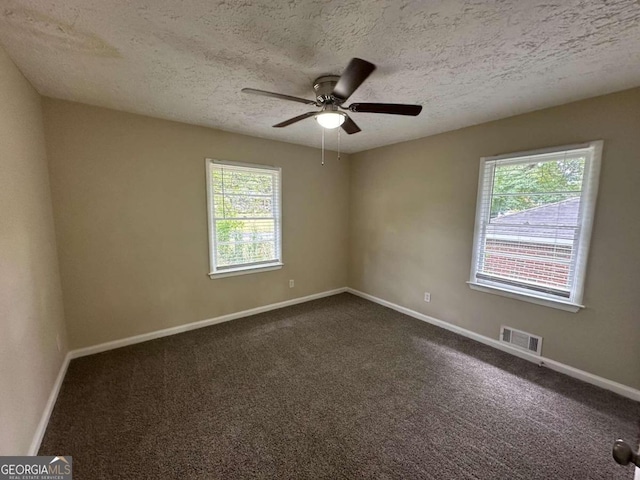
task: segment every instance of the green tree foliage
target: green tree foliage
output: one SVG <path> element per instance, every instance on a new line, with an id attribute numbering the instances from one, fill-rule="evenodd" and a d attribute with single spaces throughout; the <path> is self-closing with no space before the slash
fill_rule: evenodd
<path id="1" fill-rule="evenodd" d="M 558 202 L 580 196 L 581 187 L 584 169 L 584 158 L 574 158 L 531 163 L 496 166 L 494 173 L 491 209 L 491 218 L 501 215 L 518 212 L 540 206 Z"/>

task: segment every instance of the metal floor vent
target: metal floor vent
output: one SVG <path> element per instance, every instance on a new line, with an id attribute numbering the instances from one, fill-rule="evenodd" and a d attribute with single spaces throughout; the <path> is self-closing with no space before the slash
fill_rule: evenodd
<path id="1" fill-rule="evenodd" d="M 500 333 L 500 339 L 502 342 L 510 344 L 518 348 L 528 351 L 537 355 L 541 355 L 542 343 L 542 337 L 508 327 L 502 326 Z"/>

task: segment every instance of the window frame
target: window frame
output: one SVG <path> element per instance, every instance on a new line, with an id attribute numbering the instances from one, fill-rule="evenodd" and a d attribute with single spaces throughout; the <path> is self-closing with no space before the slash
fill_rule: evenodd
<path id="1" fill-rule="evenodd" d="M 594 220 L 602 157 L 603 140 L 527 151 L 480 158 L 480 163 L 472 255 L 470 278 L 467 283 L 471 289 L 534 303 L 575 313 L 584 308 L 583 299 L 588 257 Z M 486 169 L 494 167 L 496 161 L 510 160 L 515 164 L 532 162 L 527 157 L 585 149 L 591 149 L 591 155 L 586 155 L 578 217 L 579 230 L 575 260 L 572 265 L 573 279 L 570 294 L 566 300 L 548 293 L 542 293 L 518 286 L 511 286 L 485 279 L 478 279 L 478 263 L 482 241 L 484 216 L 489 215 L 493 189 L 485 191 Z"/>
<path id="2" fill-rule="evenodd" d="M 270 165 L 239 162 L 205 158 L 207 205 L 208 236 L 210 269 L 208 274 L 211 279 L 217 279 L 232 276 L 257 273 L 281 269 L 284 265 L 282 256 L 282 171 L 281 167 Z M 274 196 L 277 201 L 276 210 L 274 218 L 276 239 L 275 244 L 277 258 L 275 260 L 249 264 L 245 264 L 221 268 L 217 266 L 216 261 L 217 244 L 216 239 L 216 229 L 214 215 L 214 192 L 211 180 L 212 168 L 216 165 L 223 165 L 276 172 L 277 178 L 277 191 Z"/>

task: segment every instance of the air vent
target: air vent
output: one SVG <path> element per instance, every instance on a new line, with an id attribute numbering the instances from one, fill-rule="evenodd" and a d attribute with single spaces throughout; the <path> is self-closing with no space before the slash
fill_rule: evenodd
<path id="1" fill-rule="evenodd" d="M 542 337 L 508 327 L 502 326 L 500 334 L 500 340 L 520 349 L 528 351 L 537 355 L 541 355 L 542 343 Z"/>

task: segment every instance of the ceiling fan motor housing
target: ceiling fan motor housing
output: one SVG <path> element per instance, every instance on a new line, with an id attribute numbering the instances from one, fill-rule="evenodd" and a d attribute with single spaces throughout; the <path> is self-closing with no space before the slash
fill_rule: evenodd
<path id="1" fill-rule="evenodd" d="M 343 103 L 331 95 L 334 89 L 334 88 L 341 76 L 333 75 L 326 75 L 317 78 L 313 83 L 313 87 L 316 94 L 316 99 L 319 104 L 334 103 Z"/>

